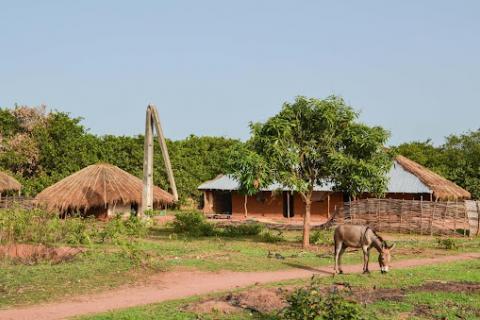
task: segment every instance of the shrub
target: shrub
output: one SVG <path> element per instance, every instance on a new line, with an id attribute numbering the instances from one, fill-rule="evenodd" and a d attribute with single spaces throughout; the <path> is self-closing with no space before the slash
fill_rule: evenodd
<path id="1" fill-rule="evenodd" d="M 175 219 L 173 222 L 173 228 L 176 233 L 182 233 L 187 234 L 191 236 L 211 236 L 215 235 L 216 231 L 214 226 L 206 221 L 205 217 L 201 213 L 197 212 L 180 212 L 175 215 Z"/>
<path id="2" fill-rule="evenodd" d="M 447 250 L 452 250 L 457 248 L 458 247 L 456 242 L 454 239 L 450 238 L 438 238 L 437 241 L 437 246 L 440 248 Z"/>
<path id="3" fill-rule="evenodd" d="M 260 234 L 260 240 L 264 242 L 271 243 L 273 243 L 285 241 L 282 231 L 278 231 L 278 233 L 277 234 L 273 234 L 270 230 L 267 230 Z"/>
<path id="4" fill-rule="evenodd" d="M 329 320 L 356 320 L 365 319 L 362 315 L 362 311 L 357 303 L 346 300 L 344 296 L 335 291 L 330 293 L 324 297 L 321 286 L 314 279 L 308 287 L 298 289 L 291 295 L 287 298 L 288 306 L 280 314 L 281 319 L 290 320 L 318 320 L 322 319 Z"/>
<path id="5" fill-rule="evenodd" d="M 314 231 L 310 236 L 310 243 L 318 245 L 333 245 L 333 239 L 330 233 L 318 231 Z"/>
<path id="6" fill-rule="evenodd" d="M 92 241 L 103 242 L 110 240 L 116 240 L 121 237 L 141 237 L 146 235 L 148 231 L 148 225 L 143 221 L 135 217 L 125 220 L 117 217 L 104 224 L 98 222 L 93 218 L 71 217 L 64 219 L 59 218 L 57 214 L 52 214 L 42 210 L 5 209 L 0 211 L 0 243 L 14 242 L 21 243 L 29 242 L 49 245 L 57 243 L 64 243 L 74 245 L 81 245 L 90 244 Z"/>
<path id="7" fill-rule="evenodd" d="M 225 227 L 222 233 L 222 235 L 229 237 L 230 237 L 253 236 L 261 233 L 263 229 L 262 225 L 258 223 L 248 223 L 244 224 L 234 225 L 229 225 Z"/>

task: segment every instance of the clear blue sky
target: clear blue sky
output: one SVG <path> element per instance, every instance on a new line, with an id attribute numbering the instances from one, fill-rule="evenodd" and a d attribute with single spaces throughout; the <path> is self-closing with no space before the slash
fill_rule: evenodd
<path id="1" fill-rule="evenodd" d="M 292 100 L 296 95 L 323 97 L 333 94 L 341 95 L 361 113 L 361 121 L 381 125 L 392 131 L 391 144 L 429 138 L 440 144 L 445 135 L 480 128 L 480 1 L 257 1 L 45 1 L 0 1 L 0 107 L 11 107 L 14 103 L 32 105 L 42 104 L 85 118 L 84 124 L 97 134 L 137 134 L 143 132 L 144 111 L 149 101 L 158 105 L 167 137 L 177 139 L 190 135 L 221 135 L 245 139 L 249 136 L 248 122 L 261 121 L 278 112 L 283 102 Z"/>

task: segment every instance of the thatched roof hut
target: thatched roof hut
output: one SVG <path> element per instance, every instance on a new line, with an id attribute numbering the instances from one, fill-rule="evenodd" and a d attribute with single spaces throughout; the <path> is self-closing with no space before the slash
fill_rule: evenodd
<path id="1" fill-rule="evenodd" d="M 67 177 L 53 185 L 47 188 L 37 195 L 35 199 L 38 203 L 45 206 L 49 210 L 55 210 L 63 213 L 80 211 L 86 214 L 105 215 L 109 216 L 120 208 L 127 210 L 131 205 L 140 206 L 142 199 L 143 184 L 142 180 L 115 166 L 108 164 L 96 164 L 87 167 Z M 154 187 L 154 204 L 168 204 L 173 203 L 173 196 L 167 192 L 158 187 Z"/>
<path id="2" fill-rule="evenodd" d="M 16 179 L 5 173 L 4 172 L 0 172 L 0 196 L 3 192 L 10 191 L 20 191 L 22 186 Z"/>
<path id="3" fill-rule="evenodd" d="M 471 195 L 468 191 L 462 188 L 453 182 L 441 176 L 410 159 L 400 155 L 395 159 L 403 168 L 417 177 L 423 183 L 431 189 L 435 198 L 441 200 L 455 200 L 470 199 Z"/>

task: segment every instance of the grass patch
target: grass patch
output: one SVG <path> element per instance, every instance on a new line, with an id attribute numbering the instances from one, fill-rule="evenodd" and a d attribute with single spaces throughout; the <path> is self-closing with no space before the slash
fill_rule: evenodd
<path id="1" fill-rule="evenodd" d="M 363 315 L 367 319 L 476 319 L 480 317 L 479 310 L 480 292 L 451 292 L 423 291 L 419 289 L 413 289 L 405 292 L 404 297 L 401 301 L 379 301 L 361 306 Z M 365 290 L 396 288 L 403 289 L 417 287 L 433 281 L 440 281 L 471 282 L 480 283 L 480 260 L 470 260 L 433 266 L 425 266 L 400 270 L 393 270 L 388 276 L 375 273 L 368 275 L 361 275 L 355 274 L 339 276 L 334 278 L 326 277 L 317 279 L 317 285 L 329 287 L 336 283 L 346 283 L 355 288 Z M 275 315 L 263 315 L 245 310 L 235 315 L 209 314 L 195 315 L 183 309 L 186 304 L 205 299 L 205 297 L 196 297 L 177 301 L 157 304 L 91 316 L 82 317 L 77 319 L 86 320 L 155 319 L 216 319 L 223 320 L 270 319 L 277 319 Z M 305 280 L 296 280 L 272 284 L 263 287 L 306 286 L 309 282 Z"/>
<path id="2" fill-rule="evenodd" d="M 28 266 L 5 260 L 0 260 L 0 307 L 41 302 L 66 296 L 102 290 L 137 281 L 159 270 L 170 270 L 181 267 L 209 271 L 229 270 L 240 271 L 271 271 L 289 268 L 331 266 L 333 262 L 331 240 L 333 231 L 318 231 L 313 234 L 317 244 L 308 250 L 302 250 L 300 241 L 301 231 L 285 231 L 278 237 L 278 231 L 260 228 L 256 225 L 220 228 L 196 216 L 186 216 L 181 227 L 146 225 L 135 219 L 124 221 L 115 219 L 107 223 L 78 218 L 62 220 L 39 211 L 32 212 L 0 211 L 0 219 L 2 240 L 58 246 L 71 244 L 84 247 L 87 251 L 70 261 L 54 265 L 46 262 Z M 435 238 L 423 236 L 388 234 L 387 239 L 396 241 L 397 246 L 393 253 L 396 260 L 473 251 L 479 251 L 480 239 L 455 238 L 455 247 L 448 250 L 440 248 Z M 208 223 L 215 232 L 213 236 L 191 236 L 188 218 L 203 226 Z M 362 263 L 361 252 L 346 253 L 343 260 L 345 264 Z M 381 282 L 393 278 L 389 275 L 376 279 Z M 377 252 L 372 251 L 372 263 L 376 263 Z M 15 215 L 14 221 L 10 214 Z"/>

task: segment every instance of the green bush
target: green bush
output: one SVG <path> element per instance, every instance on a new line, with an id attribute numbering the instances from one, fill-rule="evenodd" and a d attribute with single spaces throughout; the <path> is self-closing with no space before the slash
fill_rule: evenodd
<path id="1" fill-rule="evenodd" d="M 326 295 L 322 292 L 322 288 L 314 279 L 308 287 L 298 289 L 287 298 L 288 305 L 280 314 L 280 319 L 291 320 L 357 320 L 364 319 L 361 308 L 357 303 L 346 300 L 344 296 L 334 291 Z"/>
<path id="2" fill-rule="evenodd" d="M 451 238 L 438 238 L 437 241 L 437 246 L 442 249 L 449 250 L 457 249 L 458 248 L 457 244 L 455 240 Z"/>
<path id="3" fill-rule="evenodd" d="M 221 234 L 227 237 L 232 237 L 251 236 L 258 235 L 262 232 L 263 228 L 262 224 L 256 223 L 245 223 L 247 224 L 230 225 L 226 226 Z"/>
<path id="4" fill-rule="evenodd" d="M 87 245 L 93 242 L 115 241 L 119 238 L 124 237 L 144 237 L 148 232 L 148 225 L 143 221 L 135 217 L 125 220 L 117 217 L 105 223 L 98 222 L 93 218 L 71 217 L 64 219 L 59 218 L 58 214 L 52 214 L 42 210 L 4 209 L 0 211 L 0 243 L 15 242 L 22 243 L 36 243 L 48 245 L 59 243 L 63 243 L 73 245 Z"/>
<path id="5" fill-rule="evenodd" d="M 310 243 L 317 245 L 333 245 L 333 238 L 330 232 L 314 231 L 310 236 Z"/>
<path id="6" fill-rule="evenodd" d="M 175 219 L 173 222 L 173 228 L 176 233 L 181 234 L 186 234 L 190 236 L 213 236 L 217 233 L 214 224 L 208 223 L 202 213 L 198 212 L 180 212 L 175 215 Z"/>
<path id="7" fill-rule="evenodd" d="M 265 230 L 264 232 L 260 234 L 259 239 L 264 242 L 271 243 L 281 242 L 285 241 L 282 231 L 278 231 L 278 233 L 277 234 L 273 234 L 270 230 Z"/>

